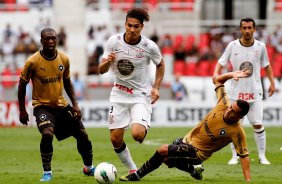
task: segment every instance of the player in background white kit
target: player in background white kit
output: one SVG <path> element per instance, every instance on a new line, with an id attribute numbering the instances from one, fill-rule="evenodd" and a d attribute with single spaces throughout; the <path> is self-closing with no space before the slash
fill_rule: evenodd
<path id="1" fill-rule="evenodd" d="M 123 137 L 126 129 L 131 126 L 131 134 L 134 140 L 140 143 L 142 143 L 150 126 L 151 115 L 152 111 L 151 104 L 153 104 L 159 99 L 159 89 L 163 79 L 165 68 L 164 62 L 158 46 L 151 40 L 141 35 L 141 32 L 144 26 L 143 21 L 149 21 L 149 15 L 145 10 L 138 8 L 127 11 L 125 26 L 125 33 L 114 35 L 109 38 L 106 45 L 104 53 L 102 57 L 102 61 L 99 65 L 99 73 L 102 74 L 107 72 L 111 66 L 115 77 L 115 82 L 110 95 L 110 106 L 108 119 L 110 132 L 110 136 L 113 147 L 119 158 L 124 165 L 128 167 L 129 172 L 135 172 L 137 168 L 124 141 Z M 150 62 L 153 62 L 156 66 L 156 71 L 155 82 L 152 87 L 150 82 L 149 69 Z"/>
<path id="2" fill-rule="evenodd" d="M 234 101 L 238 99 L 247 100 L 250 104 L 250 109 L 247 115 L 248 120 L 252 125 L 254 129 L 254 135 L 258 150 L 259 163 L 262 164 L 269 165 L 270 163 L 266 158 L 265 154 L 266 146 L 266 135 L 264 127 L 262 123 L 263 117 L 263 106 L 262 102 L 263 96 L 263 88 L 261 82 L 261 77 L 260 72 L 261 68 L 265 69 L 267 76 L 270 82 L 268 92 L 269 98 L 273 94 L 275 90 L 275 86 L 272 69 L 268 57 L 266 47 L 264 43 L 254 39 L 253 34 L 256 30 L 255 21 L 251 18 L 245 18 L 240 21 L 240 31 L 242 36 L 238 39 L 230 42 L 226 48 L 224 52 L 220 58 L 215 68 L 214 74 L 214 78 L 220 74 L 221 74 L 223 67 L 227 65 L 228 62 L 230 62 L 234 71 L 241 70 L 245 68 L 249 69 L 249 77 L 243 79 L 239 81 L 232 80 L 230 85 L 229 94 L 230 99 Z M 231 144 L 232 155 L 232 159 L 227 163 L 231 165 L 238 164 L 238 157 L 234 148 L 234 144 Z"/>

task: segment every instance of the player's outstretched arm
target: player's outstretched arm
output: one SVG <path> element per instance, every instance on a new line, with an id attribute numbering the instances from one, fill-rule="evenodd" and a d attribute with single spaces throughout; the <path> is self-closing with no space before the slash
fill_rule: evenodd
<path id="1" fill-rule="evenodd" d="M 238 80 L 240 79 L 238 78 L 244 78 L 248 76 L 249 71 L 247 69 L 243 69 L 245 70 L 231 72 L 225 73 L 220 75 L 215 78 L 214 79 L 214 84 L 217 86 L 224 84 L 226 81 L 232 78 L 237 81 Z"/>
<path id="2" fill-rule="evenodd" d="M 249 156 L 245 156 L 247 157 L 240 157 L 242 170 L 245 178 L 246 179 L 244 180 L 249 182 L 251 180 L 250 171 L 250 161 Z"/>

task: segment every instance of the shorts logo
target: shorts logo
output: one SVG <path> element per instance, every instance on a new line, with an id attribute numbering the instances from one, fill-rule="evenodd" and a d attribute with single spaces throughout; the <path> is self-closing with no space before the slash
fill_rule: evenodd
<path id="1" fill-rule="evenodd" d="M 109 115 L 109 120 L 108 118 L 109 124 L 113 124 L 114 122 L 114 116 L 113 115 Z"/>
<path id="2" fill-rule="evenodd" d="M 45 121 L 47 117 L 47 115 L 45 114 L 41 114 L 39 117 L 41 121 Z"/>
<path id="3" fill-rule="evenodd" d="M 58 68 L 60 71 L 63 71 L 64 67 L 61 63 Z"/>

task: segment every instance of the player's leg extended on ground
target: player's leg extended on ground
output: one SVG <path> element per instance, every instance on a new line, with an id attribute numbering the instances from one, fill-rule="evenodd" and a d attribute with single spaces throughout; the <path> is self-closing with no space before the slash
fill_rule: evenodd
<path id="1" fill-rule="evenodd" d="M 125 143 L 123 139 L 124 133 L 124 129 L 122 128 L 118 128 L 120 129 L 111 129 L 110 131 L 111 137 L 111 141 L 115 151 L 120 160 L 130 171 L 133 170 L 137 170 L 137 168 L 131 156 L 129 149 Z"/>

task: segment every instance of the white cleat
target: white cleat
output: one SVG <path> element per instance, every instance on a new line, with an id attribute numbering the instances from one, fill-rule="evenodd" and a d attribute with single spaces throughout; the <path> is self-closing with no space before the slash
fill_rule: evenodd
<path id="1" fill-rule="evenodd" d="M 263 157 L 259 158 L 259 163 L 263 165 L 270 165 L 271 163 L 265 158 L 267 157 Z"/>
<path id="2" fill-rule="evenodd" d="M 229 160 L 228 165 L 237 165 L 239 162 L 239 158 L 237 157 L 233 157 Z"/>

